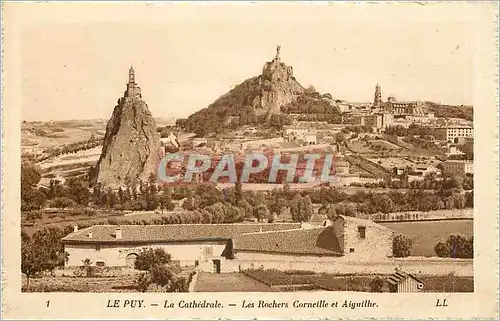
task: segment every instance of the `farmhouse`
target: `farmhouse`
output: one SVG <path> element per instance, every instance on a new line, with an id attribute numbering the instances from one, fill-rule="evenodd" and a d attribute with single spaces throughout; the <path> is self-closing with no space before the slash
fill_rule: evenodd
<path id="1" fill-rule="evenodd" d="M 292 223 L 260 224 L 251 223 L 247 224 L 181 224 L 159 225 L 96 225 L 79 231 L 76 226 L 74 232 L 61 239 L 69 256 L 65 266 L 81 266 L 84 259 L 90 259 L 95 265 L 108 266 L 126 266 L 133 267 L 136 258 L 142 249 L 151 247 L 164 249 L 171 255 L 173 260 L 178 261 L 182 267 L 195 265 L 206 259 L 229 258 L 233 257 L 231 240 L 236 236 L 246 233 L 262 231 L 300 229 L 300 223 Z"/>
<path id="2" fill-rule="evenodd" d="M 173 260 L 178 261 L 181 266 L 198 266 L 203 270 L 219 273 L 230 269 L 239 262 L 258 261 L 321 261 L 334 263 L 340 259 L 371 260 L 385 259 L 392 256 L 392 245 L 393 231 L 369 220 L 338 216 L 333 222 L 325 220 L 321 225 L 306 223 L 279 223 L 219 224 L 215 225 L 205 224 L 159 225 L 126 225 L 122 226 L 106 225 L 99 225 L 75 231 L 61 240 L 69 256 L 65 266 L 81 266 L 84 259 L 90 259 L 93 264 L 101 266 L 124 266 L 133 267 L 138 254 L 145 248 L 162 248 L 171 255 Z"/>

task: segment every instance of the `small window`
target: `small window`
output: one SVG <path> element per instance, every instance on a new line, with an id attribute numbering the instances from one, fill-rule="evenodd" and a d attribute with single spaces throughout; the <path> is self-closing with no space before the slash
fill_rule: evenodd
<path id="1" fill-rule="evenodd" d="M 349 252 L 352 253 L 354 252 L 354 248 L 350 248 Z"/>
<path id="2" fill-rule="evenodd" d="M 100 251 L 101 249 L 100 243 L 99 245 L 98 243 L 95 247 L 96 252 L 97 251 Z"/>
<path id="3" fill-rule="evenodd" d="M 207 257 L 213 256 L 213 248 L 211 247 L 204 247 L 204 256 Z"/>
<path id="4" fill-rule="evenodd" d="M 97 261 L 96 264 L 96 266 L 103 267 L 105 266 L 105 262 L 103 261 Z"/>
<path id="5" fill-rule="evenodd" d="M 358 233 L 361 239 L 362 237 L 362 239 L 366 238 L 366 227 L 362 226 L 359 226 L 358 229 Z"/>

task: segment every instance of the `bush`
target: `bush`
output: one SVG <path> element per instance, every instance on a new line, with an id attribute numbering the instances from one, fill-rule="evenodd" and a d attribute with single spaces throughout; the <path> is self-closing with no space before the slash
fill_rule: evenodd
<path id="1" fill-rule="evenodd" d="M 42 217 L 42 213 L 39 211 L 31 211 L 26 214 L 26 220 L 31 221 L 32 221 L 43 218 Z"/>
<path id="2" fill-rule="evenodd" d="M 48 207 L 53 208 L 57 208 L 61 209 L 68 208 L 73 208 L 77 205 L 75 201 L 67 197 L 56 197 L 48 202 Z"/>
<path id="3" fill-rule="evenodd" d="M 370 288 L 371 292 L 383 292 L 382 290 L 384 283 L 384 281 L 381 277 L 377 276 L 370 282 Z"/>
<path id="4" fill-rule="evenodd" d="M 440 257 L 463 258 L 473 258 L 473 237 L 467 238 L 461 235 L 450 235 L 446 241 L 447 242 L 438 242 L 434 249 L 436 254 Z"/>
<path id="5" fill-rule="evenodd" d="M 162 249 L 160 248 L 154 249 L 151 248 L 143 250 L 136 259 L 135 264 L 135 269 L 146 271 L 150 271 L 154 267 L 158 265 L 163 265 L 167 264 L 171 262 L 171 256 Z"/>
<path id="6" fill-rule="evenodd" d="M 116 218 L 112 217 L 111 219 L 110 217 L 107 221 L 109 225 L 119 225 L 118 220 Z"/>
<path id="7" fill-rule="evenodd" d="M 413 245 L 413 241 L 403 235 L 397 235 L 393 240 L 393 253 L 394 257 L 406 257 L 411 256 L 412 252 L 411 251 Z"/>

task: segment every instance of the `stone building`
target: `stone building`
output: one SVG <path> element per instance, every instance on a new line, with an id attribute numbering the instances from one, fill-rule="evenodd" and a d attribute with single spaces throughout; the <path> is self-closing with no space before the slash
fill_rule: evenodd
<path id="1" fill-rule="evenodd" d="M 129 99 L 138 98 L 142 98 L 141 89 L 136 83 L 135 80 L 135 72 L 133 66 L 131 66 L 129 70 L 129 76 L 126 90 L 124 93 L 124 98 L 125 100 Z"/>
<path id="2" fill-rule="evenodd" d="M 452 176 L 455 175 L 460 175 L 473 174 L 473 162 L 469 160 L 448 160 L 444 162 L 443 163 L 443 174 Z"/>
<path id="3" fill-rule="evenodd" d="M 74 232 L 63 238 L 62 242 L 68 255 L 68 259 L 64 266 L 69 267 L 83 265 L 83 260 L 90 259 L 93 264 L 104 266 L 126 266 L 133 267 L 135 259 L 144 248 L 162 248 L 172 256 L 172 260 L 179 262 L 181 266 L 193 266 L 201 263 L 205 260 L 214 260 L 229 259 L 233 257 L 231 240 L 240 234 L 255 232 L 287 229 L 285 230 L 301 228 L 299 223 L 277 223 L 275 224 L 183 224 L 157 225 L 96 225 L 79 231 L 76 226 Z"/>
<path id="4" fill-rule="evenodd" d="M 382 260 L 392 257 L 392 247 L 393 231 L 372 221 L 339 215 L 333 222 L 325 221 L 324 226 L 289 230 L 249 233 L 240 235 L 234 239 L 234 255 L 237 260 L 274 261 L 288 261 L 305 260 L 331 262 L 332 264 L 339 259 L 346 260 L 368 261 L 373 260 Z"/>
<path id="5" fill-rule="evenodd" d="M 466 138 L 473 137 L 473 127 L 471 126 L 448 126 L 446 127 L 439 127 L 435 128 L 435 135 L 437 140 L 453 142 L 457 138 Z"/>
<path id="6" fill-rule="evenodd" d="M 127 266 L 133 269 L 135 260 L 144 248 L 162 248 L 181 266 L 199 266 L 201 270 L 218 273 L 234 269 L 235 264 L 255 261 L 281 261 L 285 263 L 293 261 L 322 261 L 334 265 L 339 259 L 360 261 L 383 260 L 392 256 L 392 245 L 393 231 L 369 220 L 359 219 L 339 215 L 333 222 L 326 220 L 321 224 L 301 223 L 198 224 L 164 225 L 126 225 L 122 226 L 110 225 L 99 225 L 75 231 L 62 239 L 68 258 L 65 267 L 82 266 L 84 260 L 89 259 L 96 266 Z"/>
<path id="7" fill-rule="evenodd" d="M 423 115 L 427 114 L 427 108 L 424 102 L 418 101 L 397 101 L 394 96 L 390 96 L 387 101 L 384 105 L 384 109 L 388 112 L 395 114 L 419 115 Z"/>

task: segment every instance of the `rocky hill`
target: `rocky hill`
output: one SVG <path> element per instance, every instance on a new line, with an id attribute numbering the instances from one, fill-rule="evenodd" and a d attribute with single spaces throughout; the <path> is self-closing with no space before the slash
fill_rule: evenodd
<path id="1" fill-rule="evenodd" d="M 298 101 L 299 97 L 309 96 L 308 91 L 293 77 L 293 68 L 280 61 L 279 46 L 276 57 L 271 62 L 266 62 L 260 75 L 246 80 L 205 108 L 178 122 L 180 126 L 187 130 L 202 135 L 221 132 L 228 128 L 236 128 L 243 125 L 260 123 L 270 120 L 273 115 L 280 115 L 282 110 L 293 110 L 286 106 L 292 105 Z M 310 101 L 310 99 L 302 99 L 301 101 Z"/>
<path id="2" fill-rule="evenodd" d="M 134 77 L 129 75 L 129 81 L 124 97 L 120 98 L 107 125 L 101 154 L 98 162 L 92 174 L 93 183 L 99 182 L 105 186 L 118 187 L 138 180 L 147 181 L 151 174 L 155 174 L 157 165 L 160 155 L 160 138 L 156 128 L 156 124 L 145 102 L 142 98 L 140 88 L 135 84 Z"/>
<path id="3" fill-rule="evenodd" d="M 468 106 L 460 105 L 462 106 L 450 105 L 446 105 L 438 104 L 433 102 L 427 101 L 426 104 L 430 112 L 434 113 L 436 117 L 457 118 L 465 119 L 473 122 L 473 106 Z"/>

